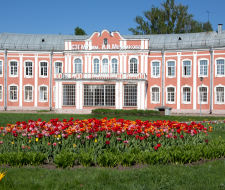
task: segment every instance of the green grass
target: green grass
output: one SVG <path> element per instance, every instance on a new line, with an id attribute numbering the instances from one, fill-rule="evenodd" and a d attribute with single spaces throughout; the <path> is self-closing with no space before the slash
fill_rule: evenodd
<path id="1" fill-rule="evenodd" d="M 141 119 L 142 121 L 149 120 L 154 120 L 152 121 L 161 120 L 167 120 L 176 121 L 174 120 L 181 121 L 189 121 L 189 119 L 197 121 L 203 121 L 204 119 L 213 120 L 220 120 L 220 119 L 224 120 L 225 118 L 225 117 L 207 117 L 179 116 L 158 116 L 150 117 L 130 116 L 123 116 L 117 115 L 119 116 L 96 115 L 86 114 L 88 115 L 74 114 L 48 114 L 40 113 L 35 114 L 25 113 L 0 113 L 0 126 L 6 126 L 6 124 L 11 123 L 9 124 L 14 124 L 18 121 L 26 121 L 26 123 L 29 119 L 36 120 L 41 117 L 42 121 L 48 121 L 51 119 L 55 118 L 59 118 L 59 120 L 68 119 L 72 117 L 75 119 L 82 119 L 94 118 L 101 119 L 104 117 L 113 118 L 115 117 L 119 119 L 119 118 L 123 118 L 127 120 L 132 120 Z"/>
<path id="2" fill-rule="evenodd" d="M 0 183 L 0 188 L 5 190 L 7 189 L 36 190 L 40 189 L 45 190 L 58 189 L 62 190 L 75 189 L 97 189 L 95 190 L 104 189 L 114 189 L 133 190 L 152 189 L 156 190 L 159 189 L 169 189 L 174 190 L 178 189 L 187 190 L 202 190 L 200 189 L 211 190 L 221 189 L 223 183 L 225 185 L 225 161 L 223 160 L 206 163 L 202 165 L 191 166 L 173 165 L 159 165 L 151 166 L 140 169 L 135 169 L 123 171 L 115 170 L 104 168 L 83 168 L 72 170 L 50 170 L 38 168 L 0 168 L 1 171 L 7 171 L 6 175 Z"/>

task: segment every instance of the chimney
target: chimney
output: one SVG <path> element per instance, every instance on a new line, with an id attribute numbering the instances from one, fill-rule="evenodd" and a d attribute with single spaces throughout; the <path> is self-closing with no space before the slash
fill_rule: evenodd
<path id="1" fill-rule="evenodd" d="M 222 25 L 224 24 L 218 24 L 218 34 L 222 34 Z"/>

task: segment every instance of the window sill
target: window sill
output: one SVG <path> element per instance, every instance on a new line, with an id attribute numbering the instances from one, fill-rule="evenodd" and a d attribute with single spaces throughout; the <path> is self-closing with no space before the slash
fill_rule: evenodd
<path id="1" fill-rule="evenodd" d="M 11 102 L 18 102 L 18 100 L 8 100 Z"/>
<path id="2" fill-rule="evenodd" d="M 62 105 L 62 107 L 76 107 L 76 105 Z"/>
<path id="3" fill-rule="evenodd" d="M 165 78 L 176 78 L 176 76 L 168 76 Z"/>
<path id="4" fill-rule="evenodd" d="M 225 103 L 214 103 L 217 105 L 225 105 Z"/>
<path id="5" fill-rule="evenodd" d="M 182 76 L 182 78 L 191 78 L 193 76 Z"/>
<path id="6" fill-rule="evenodd" d="M 160 78 L 160 76 L 153 76 L 150 78 Z"/>
<path id="7" fill-rule="evenodd" d="M 29 100 L 24 100 L 24 102 L 33 102 L 33 100 L 27 101 Z"/>
<path id="8" fill-rule="evenodd" d="M 182 104 L 191 104 L 191 102 L 182 102 Z"/>
<path id="9" fill-rule="evenodd" d="M 175 102 L 165 102 L 168 104 L 175 104 Z"/>
<path id="10" fill-rule="evenodd" d="M 19 76 L 10 75 L 9 77 L 15 78 Z"/>
<path id="11" fill-rule="evenodd" d="M 48 102 L 47 100 L 43 101 L 39 100 L 39 102 L 43 103 Z"/>
<path id="12" fill-rule="evenodd" d="M 201 105 L 206 104 L 208 104 L 208 102 L 201 102 Z M 197 103 L 200 105 L 200 102 Z"/>
<path id="13" fill-rule="evenodd" d="M 221 77 L 225 77 L 225 75 L 216 75 L 214 76 L 220 78 Z"/>
<path id="14" fill-rule="evenodd" d="M 161 102 L 150 102 L 153 104 L 159 104 Z"/>
<path id="15" fill-rule="evenodd" d="M 33 76 L 24 76 L 24 78 L 33 78 Z"/>
<path id="16" fill-rule="evenodd" d="M 205 78 L 209 76 L 207 75 L 198 75 L 199 79 L 201 77 Z"/>
<path id="17" fill-rule="evenodd" d="M 39 76 L 39 78 L 48 78 L 48 76 Z"/>

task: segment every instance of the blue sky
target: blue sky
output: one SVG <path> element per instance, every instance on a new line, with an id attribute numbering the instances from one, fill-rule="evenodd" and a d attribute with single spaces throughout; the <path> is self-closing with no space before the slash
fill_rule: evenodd
<path id="1" fill-rule="evenodd" d="M 136 27 L 136 23 L 132 20 L 138 15 L 143 16 L 142 12 L 150 9 L 152 5 L 159 6 L 164 1 L 162 0 L 97 0 L 99 1 L 91 0 L 39 0 L 1 0 L 1 22 L 0 33 L 6 32 L 11 33 L 40 34 L 66 34 L 64 35 L 74 34 L 74 29 L 78 26 L 86 31 L 89 36 L 95 31 L 100 31 L 107 28 L 110 31 L 118 31 L 123 35 L 128 35 L 132 33 L 128 31 L 128 27 Z M 209 18 L 214 30 L 216 30 L 218 23 L 223 24 L 223 29 L 225 29 L 225 13 L 224 9 L 225 5 L 225 0 L 175 0 L 176 5 L 177 4 L 189 5 L 189 13 L 194 14 L 194 18 L 199 21 L 206 22 L 208 19 L 208 15 L 206 11 L 210 12 Z"/>

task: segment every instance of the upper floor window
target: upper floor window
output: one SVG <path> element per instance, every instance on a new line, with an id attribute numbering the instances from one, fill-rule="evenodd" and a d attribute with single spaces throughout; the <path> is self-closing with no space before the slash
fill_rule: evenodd
<path id="1" fill-rule="evenodd" d="M 224 103 L 224 87 L 216 87 L 216 103 Z"/>
<path id="2" fill-rule="evenodd" d="M 118 68 L 117 59 L 113 58 L 112 61 L 112 73 L 117 73 L 118 72 Z"/>
<path id="3" fill-rule="evenodd" d="M 58 74 L 62 73 L 62 62 L 55 62 L 55 74 Z"/>
<path id="4" fill-rule="evenodd" d="M 102 69 L 102 73 L 108 73 L 108 58 L 107 60 L 106 58 L 102 60 L 103 65 Z"/>
<path id="5" fill-rule="evenodd" d="M 176 76 L 175 75 L 175 62 L 174 61 L 171 61 L 167 62 L 167 76 L 172 77 Z"/>
<path id="6" fill-rule="evenodd" d="M 183 61 L 183 76 L 191 76 L 191 62 L 189 61 Z"/>
<path id="7" fill-rule="evenodd" d="M 224 60 L 217 60 L 216 63 L 216 74 L 219 75 L 224 75 L 225 73 Z"/>
<path id="8" fill-rule="evenodd" d="M 160 73 L 159 70 L 160 72 L 160 63 L 158 62 L 152 62 L 152 77 L 159 77 Z"/>
<path id="9" fill-rule="evenodd" d="M 32 101 L 33 97 L 33 93 L 32 86 L 25 86 L 25 101 Z"/>
<path id="10" fill-rule="evenodd" d="M 136 58 L 132 58 L 130 61 L 130 73 L 137 73 L 138 72 L 137 69 L 137 59 Z"/>
<path id="11" fill-rule="evenodd" d="M 183 87 L 183 103 L 190 103 L 191 101 L 191 88 L 189 87 Z"/>
<path id="12" fill-rule="evenodd" d="M 199 87 L 199 99 L 201 102 L 202 103 L 207 103 L 207 96 L 208 98 L 207 93 L 208 95 L 207 91 L 207 87 Z"/>
<path id="13" fill-rule="evenodd" d="M 16 86 L 10 86 L 9 92 L 10 94 L 9 93 L 10 97 L 10 100 L 15 100 L 13 101 L 17 100 L 18 96 L 18 87 Z"/>
<path id="14" fill-rule="evenodd" d="M 200 73 L 199 72 L 200 76 L 207 76 L 208 74 L 208 65 L 207 60 L 201 60 L 200 63 L 200 69 L 199 67 Z"/>
<path id="15" fill-rule="evenodd" d="M 32 62 L 25 62 L 25 76 L 32 76 L 33 74 L 33 67 Z"/>
<path id="16" fill-rule="evenodd" d="M 47 77 L 48 75 L 48 71 L 47 62 L 41 62 L 40 65 L 40 76 L 42 76 Z"/>
<path id="17" fill-rule="evenodd" d="M 99 73 L 99 59 L 94 59 L 94 73 Z"/>
<path id="18" fill-rule="evenodd" d="M 0 77 L 2 75 L 3 71 L 3 64 L 1 60 L 0 62 Z"/>
<path id="19" fill-rule="evenodd" d="M 18 63 L 14 61 L 10 62 L 10 72 L 11 76 L 17 76 L 18 74 Z"/>
<path id="20" fill-rule="evenodd" d="M 151 92 L 152 96 L 152 102 L 157 102 L 158 104 L 159 100 L 159 87 L 153 87 L 152 90 L 152 94 Z"/>
<path id="21" fill-rule="evenodd" d="M 47 87 L 45 86 L 40 86 L 39 100 L 42 101 L 47 101 L 47 93 L 48 95 L 47 91 Z"/>
<path id="22" fill-rule="evenodd" d="M 80 58 L 76 58 L 78 59 L 75 59 L 74 70 L 75 73 L 82 73 L 82 62 Z"/>
<path id="23" fill-rule="evenodd" d="M 167 103 L 175 103 L 175 88 L 173 87 L 168 87 L 167 90 Z"/>

